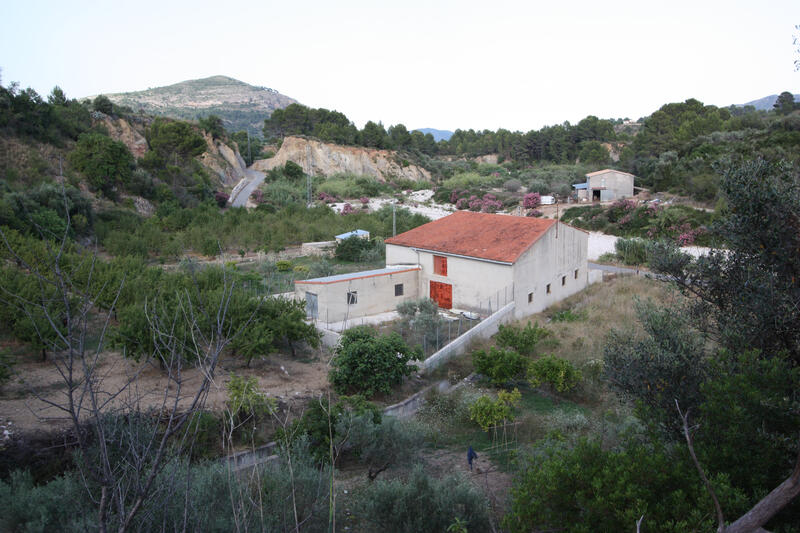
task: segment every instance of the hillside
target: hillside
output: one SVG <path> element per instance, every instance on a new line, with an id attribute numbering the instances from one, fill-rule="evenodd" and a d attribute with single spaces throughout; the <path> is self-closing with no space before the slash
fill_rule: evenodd
<path id="1" fill-rule="evenodd" d="M 187 120 L 194 120 L 200 117 L 215 114 L 222 118 L 226 129 L 231 132 L 249 129 L 252 135 L 260 136 L 264 120 L 276 109 L 283 108 L 297 101 L 270 88 L 254 86 L 229 77 L 219 75 L 201 79 L 184 81 L 173 85 L 126 93 L 104 94 L 114 103 L 121 106 L 127 106 L 136 111 L 142 110 L 146 114 L 158 115 Z"/>
<path id="2" fill-rule="evenodd" d="M 744 104 L 739 104 L 738 107 L 742 107 L 751 105 L 757 110 L 764 110 L 768 111 L 772 110 L 775 103 L 778 97 L 778 94 L 774 94 L 765 97 L 750 101 Z M 794 94 L 795 102 L 800 101 L 800 94 Z"/>
<path id="3" fill-rule="evenodd" d="M 424 134 L 430 133 L 433 137 L 436 142 L 443 140 L 448 141 L 452 136 L 454 132 L 447 130 L 442 130 L 431 128 L 419 128 L 412 131 L 418 131 Z"/>

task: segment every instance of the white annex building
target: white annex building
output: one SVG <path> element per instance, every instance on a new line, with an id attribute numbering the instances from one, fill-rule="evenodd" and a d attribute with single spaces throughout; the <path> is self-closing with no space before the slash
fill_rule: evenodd
<path id="1" fill-rule="evenodd" d="M 588 286 L 588 268 L 587 263 L 588 233 L 551 219 L 546 219 L 460 211 L 386 240 L 386 268 L 377 270 L 305 280 L 295 282 L 295 296 L 306 301 L 308 315 L 327 323 L 392 311 L 403 301 L 428 297 L 436 301 L 441 308 L 475 312 L 486 315 L 511 301 L 515 303 L 514 316 L 519 318 L 538 312 Z"/>

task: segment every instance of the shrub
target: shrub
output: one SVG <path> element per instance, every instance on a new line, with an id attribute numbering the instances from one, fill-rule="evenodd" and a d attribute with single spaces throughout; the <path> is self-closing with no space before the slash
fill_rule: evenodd
<path id="1" fill-rule="evenodd" d="M 292 270 L 292 265 L 291 261 L 287 260 L 280 260 L 275 263 L 275 265 L 276 269 L 280 272 L 287 272 L 291 270 Z"/>
<path id="2" fill-rule="evenodd" d="M 552 355 L 547 355 L 535 361 L 530 365 L 529 372 L 529 381 L 535 387 L 545 384 L 549 386 L 560 393 L 568 392 L 572 390 L 577 386 L 581 379 L 581 373 L 573 364 L 566 360 Z"/>
<path id="3" fill-rule="evenodd" d="M 585 309 L 578 311 L 574 311 L 570 309 L 558 311 L 552 315 L 551 320 L 554 322 L 572 322 L 587 320 L 588 314 Z"/>
<path id="4" fill-rule="evenodd" d="M 524 374 L 527 366 L 527 362 L 525 358 L 518 353 L 512 350 L 502 350 L 492 347 L 489 351 L 481 350 L 473 352 L 472 357 L 474 367 L 477 372 L 489 378 L 493 385 L 502 385 Z"/>
<path id="5" fill-rule="evenodd" d="M 378 393 L 389 393 L 392 387 L 402 382 L 403 378 L 417 369 L 416 365 L 409 365 L 410 361 L 419 360 L 421 356 L 419 350 L 410 348 L 397 333 L 386 335 L 379 335 L 376 330 L 368 326 L 359 326 L 347 330 L 343 333 L 331 362 L 332 369 L 329 378 L 335 390 L 340 393 L 351 392 L 358 392 L 370 397 Z"/>
<path id="6" fill-rule="evenodd" d="M 504 187 L 507 191 L 512 192 L 516 192 L 520 189 L 522 185 L 519 179 L 510 179 L 504 183 Z"/>
<path id="7" fill-rule="evenodd" d="M 372 240 L 353 235 L 337 243 L 334 255 L 338 259 L 343 261 L 356 262 L 360 261 L 363 253 L 372 249 L 377 245 Z"/>
<path id="8" fill-rule="evenodd" d="M 521 398 L 519 390 L 515 388 L 510 392 L 502 390 L 498 392 L 498 397 L 493 400 L 487 396 L 481 396 L 469 407 L 470 420 L 475 421 L 485 432 L 506 420 L 513 420 L 512 407 L 517 406 Z"/>
<path id="9" fill-rule="evenodd" d="M 416 462 L 416 457 L 425 440 L 422 428 L 414 421 L 390 417 L 384 417 L 376 420 L 372 413 L 355 414 L 350 411 L 340 416 L 336 425 L 336 434 L 348 436 L 344 445 L 348 451 L 354 454 L 362 464 L 366 465 L 368 469 L 367 478 L 372 481 L 387 468 Z"/>
<path id="10" fill-rule="evenodd" d="M 368 417 L 373 424 L 381 424 L 382 417 L 380 409 L 374 404 L 365 400 L 363 396 L 355 395 L 353 396 L 343 396 L 331 406 L 326 398 L 322 397 L 309 403 L 301 418 L 293 422 L 287 430 L 279 429 L 276 435 L 276 440 L 290 447 L 295 446 L 297 439 L 301 438 L 315 461 L 321 464 L 330 463 L 332 445 L 334 457 L 338 456 L 340 449 L 347 442 L 342 442 L 341 435 L 347 435 L 347 431 L 341 432 L 341 421 L 361 417 Z"/>
<path id="11" fill-rule="evenodd" d="M 245 378 L 234 374 L 226 386 L 228 393 L 227 407 L 230 413 L 231 418 L 240 422 L 246 419 L 253 418 L 257 419 L 275 411 L 276 403 L 274 399 L 269 398 L 263 393 L 258 390 L 258 383 L 255 377 Z"/>
<path id="12" fill-rule="evenodd" d="M 593 531 L 629 531 L 643 514 L 642 531 L 660 531 L 674 533 L 689 531 L 709 531 L 715 529 L 712 507 L 707 494 L 682 447 L 673 450 L 662 445 L 646 443 L 634 438 L 627 438 L 621 447 L 608 450 L 597 441 L 581 440 L 572 448 L 568 444 L 548 441 L 530 455 L 521 457 L 511 493 L 511 507 L 503 522 L 503 529 L 515 533 L 558 529 L 570 533 Z M 742 495 L 733 490 L 724 476 L 716 476 L 711 480 L 724 510 L 741 507 Z"/>
<path id="13" fill-rule="evenodd" d="M 404 533 L 439 533 L 444 531 L 458 519 L 471 531 L 490 531 L 490 525 L 487 504 L 484 496 L 471 484 L 457 476 L 451 476 L 438 480 L 426 473 L 421 466 L 417 466 L 405 482 L 397 479 L 377 482 L 357 493 L 353 514 L 365 521 L 366 531 Z"/>
<path id="14" fill-rule="evenodd" d="M 512 349 L 520 354 L 527 356 L 534 355 L 536 346 L 540 340 L 550 335 L 550 331 L 543 327 L 539 327 L 537 323 L 532 326 L 529 321 L 524 328 L 517 325 L 500 325 L 495 336 L 496 343 L 502 347 Z"/>
<path id="15" fill-rule="evenodd" d="M 647 263 L 649 255 L 649 242 L 643 239 L 637 238 L 632 238 L 628 239 L 620 238 L 615 243 L 615 248 L 616 254 L 626 265 L 638 265 Z"/>
<path id="16" fill-rule="evenodd" d="M 524 195 L 523 200 L 523 207 L 527 209 L 534 209 L 538 207 L 541 203 L 541 195 L 537 192 L 531 192 L 533 193 L 528 193 Z"/>

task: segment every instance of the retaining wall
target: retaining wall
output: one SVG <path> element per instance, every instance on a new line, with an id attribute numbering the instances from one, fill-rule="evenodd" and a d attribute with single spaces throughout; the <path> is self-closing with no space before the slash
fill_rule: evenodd
<path id="1" fill-rule="evenodd" d="M 464 353 L 467 347 L 473 339 L 486 339 L 497 333 L 499 324 L 513 321 L 514 317 L 515 303 L 512 301 L 453 341 L 426 359 L 421 365 L 421 371 L 425 372 L 434 369 L 443 364 L 453 357 Z"/>

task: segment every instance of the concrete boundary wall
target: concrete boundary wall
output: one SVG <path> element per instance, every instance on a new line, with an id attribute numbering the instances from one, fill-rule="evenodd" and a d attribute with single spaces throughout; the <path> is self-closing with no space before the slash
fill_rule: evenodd
<path id="1" fill-rule="evenodd" d="M 426 372 L 434 369 L 445 363 L 453 357 L 464 353 L 467 347 L 473 339 L 487 339 L 496 333 L 500 324 L 514 320 L 515 303 L 512 301 L 453 341 L 429 357 L 420 365 L 421 371 Z"/>
<path id="2" fill-rule="evenodd" d="M 232 206 L 240 191 L 247 185 L 249 181 L 248 177 L 244 177 L 236 184 L 231 193 L 228 201 Z"/>

